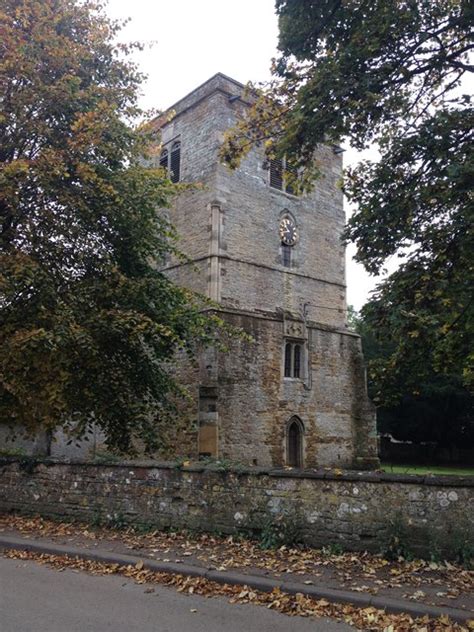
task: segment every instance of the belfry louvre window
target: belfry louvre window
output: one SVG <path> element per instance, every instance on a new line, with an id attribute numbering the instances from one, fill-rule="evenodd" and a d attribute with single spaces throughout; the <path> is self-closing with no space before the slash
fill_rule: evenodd
<path id="1" fill-rule="evenodd" d="M 170 156 L 170 178 L 173 183 L 179 182 L 180 178 L 180 142 L 178 141 L 172 145 Z"/>
<path id="2" fill-rule="evenodd" d="M 180 182 L 180 142 L 176 141 L 171 147 L 170 151 L 166 148 L 163 149 L 160 155 L 159 166 L 167 170 L 170 180 L 174 183 Z"/>
<path id="3" fill-rule="evenodd" d="M 275 189 L 282 190 L 283 188 L 283 161 L 280 159 L 271 159 L 270 162 L 270 186 Z"/>
<path id="4" fill-rule="evenodd" d="M 163 149 L 161 153 L 159 163 L 160 167 L 164 168 L 164 169 L 168 170 L 169 153 L 167 149 Z"/>
<path id="5" fill-rule="evenodd" d="M 291 181 L 296 175 L 296 170 L 291 166 L 287 164 L 286 159 L 277 158 L 269 160 L 269 181 L 270 187 L 283 191 L 293 195 L 296 195 L 295 187 Z M 288 176 L 290 176 L 290 181 L 288 181 Z"/>
<path id="6" fill-rule="evenodd" d="M 298 343 L 288 342 L 285 344 L 284 369 L 284 378 L 301 378 L 302 345 Z"/>

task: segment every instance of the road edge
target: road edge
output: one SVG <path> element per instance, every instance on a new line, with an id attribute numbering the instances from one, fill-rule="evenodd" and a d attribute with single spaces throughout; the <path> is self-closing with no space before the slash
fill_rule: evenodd
<path id="1" fill-rule="evenodd" d="M 143 568 L 156 572 L 203 578 L 221 584 L 241 585 L 264 592 L 270 592 L 278 587 L 282 592 L 294 595 L 300 593 L 315 600 L 324 599 L 330 602 L 350 604 L 362 608 L 373 607 L 394 614 L 404 613 L 416 617 L 428 616 L 435 619 L 445 615 L 455 622 L 464 623 L 474 617 L 474 613 L 456 608 L 432 606 L 390 598 L 302 584 L 228 571 L 209 570 L 198 566 L 157 561 L 141 557 L 97 550 L 93 551 L 76 547 L 48 542 L 48 543 L 11 536 L 0 536 L 0 549 L 35 552 L 56 555 L 65 555 L 104 563 L 135 566 L 138 562 L 143 563 Z"/>

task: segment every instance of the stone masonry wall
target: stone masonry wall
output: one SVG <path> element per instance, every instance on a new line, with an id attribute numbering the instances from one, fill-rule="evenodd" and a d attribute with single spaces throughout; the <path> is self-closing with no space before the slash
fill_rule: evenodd
<path id="1" fill-rule="evenodd" d="M 233 341 L 230 352 L 217 355 L 219 403 L 224 402 L 223 406 L 218 405 L 220 430 L 220 455 L 244 463 L 267 467 L 278 467 L 286 464 L 286 427 L 291 417 L 297 415 L 304 427 L 303 456 L 304 467 L 323 467 L 331 465 L 346 468 L 363 467 L 364 458 L 376 455 L 376 438 L 373 420 L 374 411 L 364 409 L 367 404 L 365 378 L 359 338 L 346 332 L 329 331 L 307 324 L 307 341 L 301 340 L 305 348 L 302 372 L 304 379 L 283 379 L 283 318 L 230 314 L 226 314 L 226 321 L 250 334 L 252 341 Z M 364 419 L 370 426 L 364 427 Z"/>
<path id="2" fill-rule="evenodd" d="M 162 209 L 179 234 L 178 246 L 188 260 L 172 255 L 162 262 L 164 271 L 174 282 L 209 297 L 219 305 L 221 317 L 252 335 L 253 343 L 232 339 L 227 354 L 211 349 L 201 351 L 195 364 L 182 354 L 177 356 L 172 369 L 181 384 L 187 388 L 190 397 L 180 402 L 175 425 L 184 430 L 177 434 L 175 456 L 195 457 L 200 453 L 265 467 L 279 467 L 287 463 L 287 429 L 291 418 L 297 415 L 303 427 L 302 458 L 304 467 L 377 467 L 374 411 L 368 401 L 360 342 L 346 327 L 344 248 L 340 239 L 345 220 L 339 183 L 342 163 L 331 147 L 319 147 L 316 158 L 321 174 L 312 191 L 297 197 L 269 186 L 269 173 L 261 147 L 252 150 L 234 172 L 219 162 L 219 151 L 224 135 L 246 108 L 244 86 L 219 73 L 173 106 L 174 115 L 157 119 L 164 145 L 169 148 L 178 140 L 181 144 L 181 181 L 197 185 L 177 196 L 169 209 Z M 68 444 L 68 438 L 57 432 L 50 454 L 56 458 L 88 458 L 103 447 L 99 433 L 78 447 Z M 279 221 L 283 214 L 292 213 L 300 235 L 291 252 L 291 266 L 283 265 Z M 299 378 L 284 377 L 284 344 L 289 340 L 304 350 Z M 39 443 L 15 445 L 39 455 L 45 445 Z M 284 327 L 291 320 L 301 336 Z"/>
<path id="3" fill-rule="evenodd" d="M 269 187 L 267 170 L 264 166 L 263 151 L 253 150 L 243 161 L 239 169 L 231 171 L 219 163 L 216 181 L 216 201 L 220 206 L 223 217 L 223 226 L 220 237 L 222 288 L 222 304 L 244 310 L 273 311 L 276 306 L 297 314 L 305 304 L 308 318 L 314 321 L 337 327 L 345 326 L 345 267 L 344 248 L 341 237 L 345 221 L 341 191 L 337 184 L 341 176 L 342 160 L 327 147 L 318 149 L 318 162 L 322 173 L 312 192 L 297 197 Z M 292 250 L 292 267 L 285 267 L 281 259 L 278 225 L 281 214 L 292 213 L 298 228 L 299 240 Z M 216 120 L 223 132 L 228 124 L 229 104 L 222 102 L 220 110 L 216 108 Z"/>
<path id="4" fill-rule="evenodd" d="M 204 293 L 220 302 L 222 306 L 249 311 L 272 311 L 279 308 L 298 314 L 305 306 L 308 318 L 316 322 L 339 328 L 345 326 L 345 257 L 341 236 L 345 221 L 340 183 L 342 158 L 329 147 L 319 147 L 315 158 L 321 174 L 312 191 L 300 196 L 290 195 L 269 186 L 269 174 L 262 149 L 253 149 L 244 159 L 240 167 L 233 172 L 221 163 L 218 153 L 225 134 L 245 108 L 243 96 L 231 102 L 228 97 L 243 95 L 243 86 L 221 75 L 216 75 L 172 107 L 175 115 L 169 122 L 158 120 L 163 142 L 166 146 L 179 139 L 181 143 L 181 181 L 199 184 L 198 188 L 178 196 L 168 214 L 180 237 L 179 247 L 193 263 L 199 266 L 198 275 L 189 263 L 183 265 L 178 259 L 171 258 L 165 267 L 173 280 Z M 298 227 L 299 239 L 292 251 L 292 267 L 282 265 L 278 227 L 280 218 L 284 212 L 292 213 Z M 215 265 L 215 281 L 219 287 L 214 294 L 211 289 L 212 265 Z M 212 207 L 216 208 L 214 221 Z M 178 274 L 176 266 L 182 267 Z"/>
<path id="5" fill-rule="evenodd" d="M 276 519 L 291 521 L 299 526 L 307 543 L 316 546 L 338 543 L 348 549 L 380 550 L 393 536 L 395 526 L 404 526 L 409 547 L 420 553 L 427 553 L 432 545 L 447 551 L 462 539 L 474 542 L 474 478 L 409 476 L 359 472 L 309 471 L 305 472 L 250 470 L 217 471 L 200 465 L 179 469 L 171 464 L 128 463 L 119 465 L 19 461 L 3 458 L 0 462 L 0 511 L 11 511 L 85 521 L 115 521 L 166 528 L 217 531 L 232 533 L 244 530 L 258 531 Z"/>
<path id="6" fill-rule="evenodd" d="M 171 257 L 163 268 L 174 282 L 201 292 L 220 305 L 222 317 L 253 336 L 253 343 L 231 340 L 229 353 L 201 353 L 198 371 L 186 363 L 176 369 L 184 385 L 188 386 L 192 399 L 178 415 L 200 434 L 195 444 L 199 452 L 259 466 L 278 467 L 288 462 L 286 433 L 290 418 L 297 415 L 304 429 L 303 458 L 304 467 L 374 467 L 377 463 L 374 410 L 368 400 L 360 341 L 346 327 L 344 248 L 341 238 L 345 220 L 340 185 L 342 158 L 329 147 L 319 147 L 315 157 L 321 174 L 312 191 L 298 197 L 270 187 L 268 166 L 261 148 L 253 148 L 234 172 L 221 163 L 218 152 L 225 134 L 247 107 L 243 86 L 219 73 L 172 107 L 174 117 L 157 120 L 165 144 L 181 141 L 181 178 L 200 186 L 177 197 L 168 214 L 180 237 L 179 247 L 189 258 L 187 263 Z M 301 378 L 285 379 L 283 363 L 285 340 L 296 338 L 305 348 Z M 299 239 L 291 252 L 291 266 L 284 265 L 278 227 L 281 216 L 291 212 L 298 227 Z M 285 330 L 284 319 L 303 325 L 303 338 L 293 337 Z"/>

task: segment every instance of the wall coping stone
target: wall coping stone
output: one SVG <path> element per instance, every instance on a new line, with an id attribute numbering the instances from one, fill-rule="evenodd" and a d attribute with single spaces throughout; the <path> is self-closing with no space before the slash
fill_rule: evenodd
<path id="1" fill-rule="evenodd" d="M 217 464 L 207 464 L 191 463 L 185 466 L 174 462 L 143 460 L 137 460 L 123 461 L 119 463 L 109 462 L 96 462 L 79 459 L 59 459 L 34 457 L 0 456 L 0 466 L 7 466 L 13 464 L 36 466 L 43 465 L 47 467 L 56 466 L 70 466 L 108 468 L 138 468 L 170 470 L 175 470 L 185 473 L 196 473 L 233 474 L 239 476 L 268 476 L 274 478 L 313 479 L 332 481 L 342 481 L 365 482 L 378 484 L 393 483 L 401 483 L 417 485 L 452 487 L 474 487 L 474 476 L 440 475 L 401 474 L 373 471 L 344 470 L 338 471 L 332 469 L 308 470 L 273 469 L 258 467 L 241 467 L 235 466 L 227 467 Z"/>

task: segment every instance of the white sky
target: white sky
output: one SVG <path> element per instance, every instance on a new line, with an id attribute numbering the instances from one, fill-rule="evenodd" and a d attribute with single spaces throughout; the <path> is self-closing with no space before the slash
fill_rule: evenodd
<path id="1" fill-rule="evenodd" d="M 138 40 L 151 46 L 135 56 L 141 70 L 149 77 L 143 88 L 142 107 L 147 108 L 165 109 L 217 72 L 222 72 L 243 83 L 249 80 L 258 82 L 268 79 L 271 58 L 276 55 L 278 31 L 273 0 L 241 0 L 234 2 L 218 0 L 109 0 L 107 11 L 112 18 L 132 18 L 122 33 L 120 40 Z M 368 298 L 368 294 L 375 284 L 374 278 L 367 275 L 362 267 L 351 259 L 355 247 L 349 245 L 347 260 L 347 302 L 359 309 Z M 345 163 L 357 161 L 356 152 L 352 151 L 345 153 Z"/>

